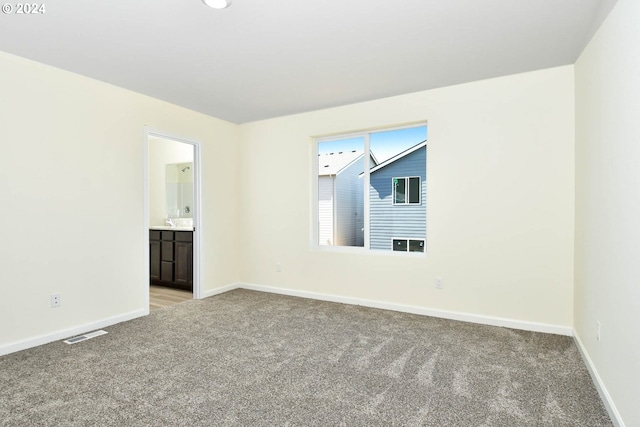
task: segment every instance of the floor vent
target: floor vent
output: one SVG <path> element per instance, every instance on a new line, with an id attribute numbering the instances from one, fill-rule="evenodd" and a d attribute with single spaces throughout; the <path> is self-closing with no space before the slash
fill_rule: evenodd
<path id="1" fill-rule="evenodd" d="M 73 344 L 93 338 L 102 335 L 107 334 L 107 332 L 103 330 L 99 330 L 93 332 L 82 335 L 67 339 L 68 340 L 66 340 L 62 342 L 69 344 Z"/>

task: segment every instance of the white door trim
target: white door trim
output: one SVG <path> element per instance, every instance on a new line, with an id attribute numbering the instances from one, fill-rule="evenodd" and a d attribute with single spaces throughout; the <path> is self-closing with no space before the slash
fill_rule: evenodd
<path id="1" fill-rule="evenodd" d="M 150 136 L 192 145 L 194 152 L 193 166 L 194 188 L 194 198 L 193 221 L 194 228 L 193 237 L 193 299 L 202 299 L 201 263 L 203 227 L 202 217 L 201 164 L 201 143 L 198 141 L 149 127 L 145 125 L 144 132 L 144 232 L 145 236 L 144 240 L 145 244 L 144 252 L 145 266 L 145 283 L 143 287 L 144 291 L 147 311 L 149 304 L 149 229 L 149 143 Z"/>

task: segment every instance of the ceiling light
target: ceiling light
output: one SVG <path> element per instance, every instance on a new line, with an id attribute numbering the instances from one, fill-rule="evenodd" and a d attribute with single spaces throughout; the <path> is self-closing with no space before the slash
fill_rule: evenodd
<path id="1" fill-rule="evenodd" d="M 206 5 L 212 8 L 217 9 L 222 9 L 226 8 L 231 5 L 231 0 L 202 0 Z"/>

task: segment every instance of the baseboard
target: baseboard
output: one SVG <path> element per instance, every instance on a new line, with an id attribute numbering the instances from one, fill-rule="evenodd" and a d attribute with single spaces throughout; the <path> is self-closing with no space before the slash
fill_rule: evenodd
<path id="1" fill-rule="evenodd" d="M 244 283 L 237 286 L 239 288 L 313 299 L 377 308 L 401 312 L 449 319 L 493 326 L 497 326 L 529 331 L 555 334 L 569 336 L 573 336 L 573 328 L 566 326 L 554 325 L 487 316 L 477 315 L 466 313 L 440 310 L 408 305 L 397 304 L 380 301 L 363 299 L 327 294 L 252 284 L 248 284 Z"/>
<path id="2" fill-rule="evenodd" d="M 24 350 L 56 341 L 61 340 L 88 332 L 147 315 L 150 313 L 147 308 L 104 319 L 94 322 L 92 322 L 43 335 L 3 345 L 0 345 L 0 356 Z M 208 297 L 223 293 L 240 287 L 240 283 L 234 283 L 229 285 L 204 292 L 202 298 Z"/>
<path id="3" fill-rule="evenodd" d="M 610 395 L 607 390 L 577 332 L 569 327 L 486 316 L 406 305 L 320 293 L 246 283 L 235 283 L 204 292 L 202 298 L 206 298 L 227 292 L 238 288 L 292 296 L 389 310 L 475 323 L 530 331 L 572 336 L 577 345 L 578 349 L 612 421 L 616 427 L 626 427 Z M 92 322 L 32 338 L 0 346 L 0 356 L 16 352 L 110 326 L 150 314 L 146 310 L 142 309 Z"/>
<path id="4" fill-rule="evenodd" d="M 213 296 L 227 292 L 241 287 L 241 283 L 234 283 L 232 284 L 206 291 L 202 292 L 201 298 L 205 298 Z"/>
<path id="5" fill-rule="evenodd" d="M 582 358 L 589 372 L 599 394 L 604 404 L 613 423 L 617 427 L 626 427 L 614 403 L 603 382 L 598 373 L 596 368 L 580 338 L 578 333 L 575 330 L 573 337 L 580 352 Z"/>
<path id="6" fill-rule="evenodd" d="M 569 336 L 573 336 L 573 329 L 569 327 L 486 316 L 406 305 L 335 295 L 246 283 L 235 283 L 203 292 L 202 299 L 227 292 L 238 288 L 313 299 L 409 313 L 501 327 Z M 89 323 L 48 334 L 0 346 L 0 356 L 81 334 L 147 315 L 149 311 L 137 310 L 132 312 Z"/>
<path id="7" fill-rule="evenodd" d="M 107 318 L 97 321 L 88 323 L 70 328 L 12 343 L 0 346 L 0 356 L 8 354 L 60 340 L 110 326 L 137 318 L 148 314 L 148 310 L 141 309 L 120 315 Z"/>

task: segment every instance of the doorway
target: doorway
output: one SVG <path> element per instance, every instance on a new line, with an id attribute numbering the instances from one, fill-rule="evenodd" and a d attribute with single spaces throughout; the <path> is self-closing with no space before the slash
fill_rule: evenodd
<path id="1" fill-rule="evenodd" d="M 201 209 L 199 143 L 160 132 L 147 130 L 146 135 L 145 166 L 145 243 L 147 279 L 145 289 L 145 298 L 149 311 L 171 305 L 189 299 L 200 299 L 201 291 L 200 275 Z"/>

